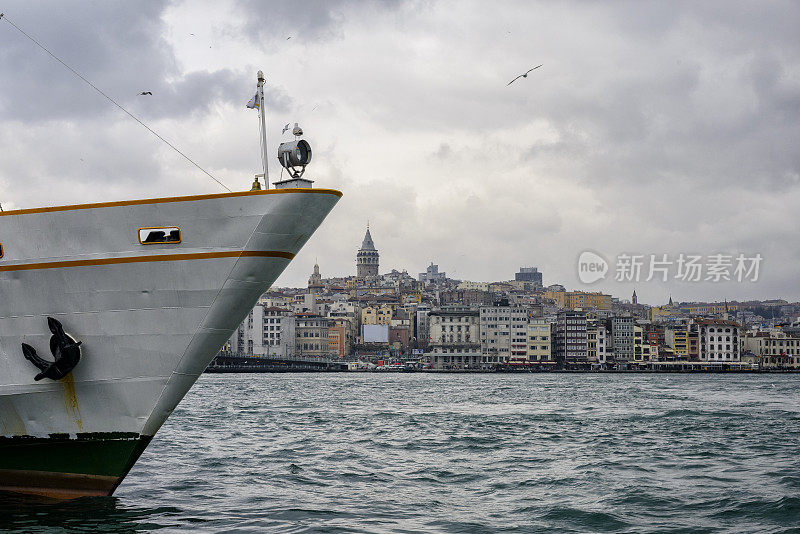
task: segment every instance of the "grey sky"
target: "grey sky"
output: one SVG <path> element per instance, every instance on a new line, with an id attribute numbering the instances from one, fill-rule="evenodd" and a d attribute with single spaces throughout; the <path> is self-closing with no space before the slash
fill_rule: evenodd
<path id="1" fill-rule="evenodd" d="M 308 174 L 318 186 L 340 188 L 346 196 L 277 284 L 304 285 L 316 257 L 325 276 L 355 273 L 354 256 L 369 219 L 384 271 L 394 267 L 416 274 L 432 261 L 456 278 L 480 281 L 512 278 L 519 265 L 539 265 L 547 282 L 578 289 L 600 289 L 627 298 L 635 285 L 643 302 L 660 303 L 667 299 L 800 298 L 796 277 L 800 251 L 795 244 L 800 178 L 800 4 L 792 2 L 354 2 L 160 2 L 68 4 L 11 1 L 0 6 L 10 18 L 233 188 L 247 190 L 259 165 L 256 113 L 243 107 L 254 91 L 256 70 L 263 69 L 268 79 L 270 153 L 274 153 L 283 123 L 300 121 L 316 153 Z M 7 208 L 218 191 L 219 187 L 4 23 L 0 23 L 0 146 L 0 202 Z M 586 287 L 577 281 L 576 259 L 587 248 L 613 261 L 617 254 L 759 253 L 764 257 L 759 283 L 617 283 L 611 279 Z M 508 81 L 540 62 L 545 65 L 507 88 Z"/>

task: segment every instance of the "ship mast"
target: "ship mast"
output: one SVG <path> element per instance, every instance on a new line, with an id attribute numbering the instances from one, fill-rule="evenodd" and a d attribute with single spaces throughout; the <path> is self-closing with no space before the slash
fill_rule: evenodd
<path id="1" fill-rule="evenodd" d="M 264 188 L 268 190 L 269 186 L 268 163 L 266 129 L 265 108 L 264 93 L 263 86 L 265 81 L 263 73 L 260 69 L 258 72 L 258 82 L 257 95 L 260 120 L 262 158 L 264 182 L 265 182 Z"/>

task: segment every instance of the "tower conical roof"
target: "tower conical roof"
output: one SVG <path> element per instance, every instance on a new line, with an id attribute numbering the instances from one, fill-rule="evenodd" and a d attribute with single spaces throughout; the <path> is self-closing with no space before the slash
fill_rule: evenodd
<path id="1" fill-rule="evenodd" d="M 369 228 L 367 228 L 365 236 L 360 250 L 365 250 L 374 251 L 376 250 L 370 233 Z"/>

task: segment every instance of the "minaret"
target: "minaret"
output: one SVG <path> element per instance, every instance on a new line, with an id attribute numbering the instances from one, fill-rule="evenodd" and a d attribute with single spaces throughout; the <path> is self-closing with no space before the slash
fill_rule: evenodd
<path id="1" fill-rule="evenodd" d="M 369 229 L 369 225 L 367 225 L 366 233 L 360 249 L 358 250 L 356 259 L 357 263 L 357 277 L 362 279 L 367 277 L 378 276 L 379 266 L 379 254 L 374 245 Z"/>
<path id="2" fill-rule="evenodd" d="M 319 270 L 319 266 L 316 262 L 314 266 L 313 272 L 308 281 L 308 287 L 309 293 L 315 292 L 323 289 L 324 287 L 322 281 L 321 275 Z"/>
<path id="3" fill-rule="evenodd" d="M 638 303 L 638 301 L 635 289 L 634 289 L 631 302 L 633 303 L 631 304 L 637 305 Z"/>

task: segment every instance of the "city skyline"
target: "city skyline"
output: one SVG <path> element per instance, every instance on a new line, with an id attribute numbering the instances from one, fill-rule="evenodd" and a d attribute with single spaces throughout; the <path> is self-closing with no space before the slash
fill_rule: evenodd
<path id="1" fill-rule="evenodd" d="M 394 269 L 383 275 L 379 274 L 380 254 L 368 229 L 356 253 L 357 275 L 324 278 L 317 263 L 303 288 L 273 287 L 263 295 L 209 369 L 218 372 L 269 370 L 279 361 L 307 369 L 309 360 L 326 363 L 347 361 L 347 370 L 519 371 L 582 370 L 692 371 L 761 370 L 798 367 L 800 340 L 800 304 L 782 300 L 714 303 L 673 301 L 655 307 L 640 302 L 635 290 L 629 300 L 598 292 L 570 291 L 560 285 L 543 286 L 543 274 L 535 267 L 521 267 L 510 281 L 482 282 L 452 280 L 433 263 L 416 277 Z M 712 277 L 720 273 L 720 263 L 707 266 Z"/>
<path id="2" fill-rule="evenodd" d="M 642 280 L 638 282 L 617 282 L 613 271 L 607 274 L 607 284 L 597 283 L 583 283 L 579 280 L 575 281 L 573 286 L 567 284 L 555 274 L 545 272 L 533 262 L 518 266 L 512 273 L 504 273 L 492 278 L 481 280 L 457 277 L 458 269 L 450 270 L 436 259 L 432 259 L 419 268 L 410 268 L 387 265 L 381 260 L 378 274 L 385 274 L 393 270 L 404 271 L 416 279 L 430 265 L 436 265 L 440 270 L 450 272 L 450 279 L 475 282 L 499 282 L 513 279 L 518 269 L 534 267 L 544 279 L 544 286 L 563 285 L 569 291 L 604 292 L 623 301 L 630 301 L 629 296 L 639 290 L 639 303 L 655 306 L 662 306 L 672 301 L 679 302 L 715 302 L 784 299 L 790 302 L 796 301 L 783 295 L 754 297 L 743 297 L 733 294 L 715 300 L 704 299 L 692 293 L 691 288 L 694 284 L 690 282 L 674 282 L 675 286 L 686 288 L 686 293 L 678 294 L 668 293 L 667 299 L 663 301 L 651 301 L 652 294 L 647 288 L 652 284 L 656 284 L 657 280 L 646 281 L 647 268 L 645 257 Z M 306 287 L 307 273 L 285 272 L 276 282 L 273 287 L 300 288 Z M 314 257 L 314 263 L 308 272 L 315 271 L 318 265 L 323 279 L 357 277 L 357 255 L 353 255 L 353 267 L 350 272 L 338 273 L 325 271 L 324 264 L 320 265 L 319 257 Z M 732 277 L 728 284 L 735 289 L 739 284 L 749 283 L 746 276 L 742 282 L 737 281 L 735 275 L 736 264 L 734 256 L 732 264 L 728 267 L 727 272 Z M 631 287 L 631 293 L 625 294 L 613 291 L 621 287 Z M 283 283 L 286 279 L 293 280 L 298 278 L 302 279 L 295 285 Z M 366 227 L 371 245 L 374 246 L 369 225 Z M 304 263 L 295 260 L 293 267 Z M 382 249 L 378 248 L 381 258 L 383 253 Z M 605 290 L 609 286 L 612 290 Z"/>
<path id="3" fill-rule="evenodd" d="M 795 148 L 800 140 L 800 45 L 796 30 L 800 6 L 787 1 L 755 6 L 725 2 L 608 4 L 511 2 L 495 6 L 476 2 L 308 3 L 300 11 L 282 3 L 261 11 L 251 2 L 70 5 L 12 1 L 4 5 L 6 15 L 233 189 L 248 189 L 260 167 L 256 115 L 246 107 L 259 68 L 267 77 L 269 154 L 275 153 L 284 123 L 300 122 L 315 151 L 307 176 L 318 186 L 343 190 L 341 203 L 278 283 L 300 285 L 318 256 L 330 273 L 346 273 L 353 266 L 350 251 L 369 218 L 386 265 L 413 271 L 433 260 L 457 278 L 482 281 L 533 263 L 565 285 L 578 288 L 576 262 L 582 252 L 592 249 L 610 260 L 621 254 L 760 254 L 764 259 L 758 283 L 636 284 L 644 302 L 665 302 L 670 294 L 693 294 L 699 299 L 800 297 L 795 275 L 800 252 L 789 246 L 800 217 L 791 207 L 800 196 L 800 167 Z M 4 22 L 0 26 L 0 51 L 9 76 L 0 79 L 0 139 L 7 154 L 0 166 L 0 202 L 5 209 L 221 191 L 215 183 L 166 147 Z M 635 285 L 599 282 L 591 288 L 628 296 Z M 509 80 L 539 63 L 542 67 L 507 87 Z M 271 182 L 280 174 L 276 159 L 270 159 Z"/>

